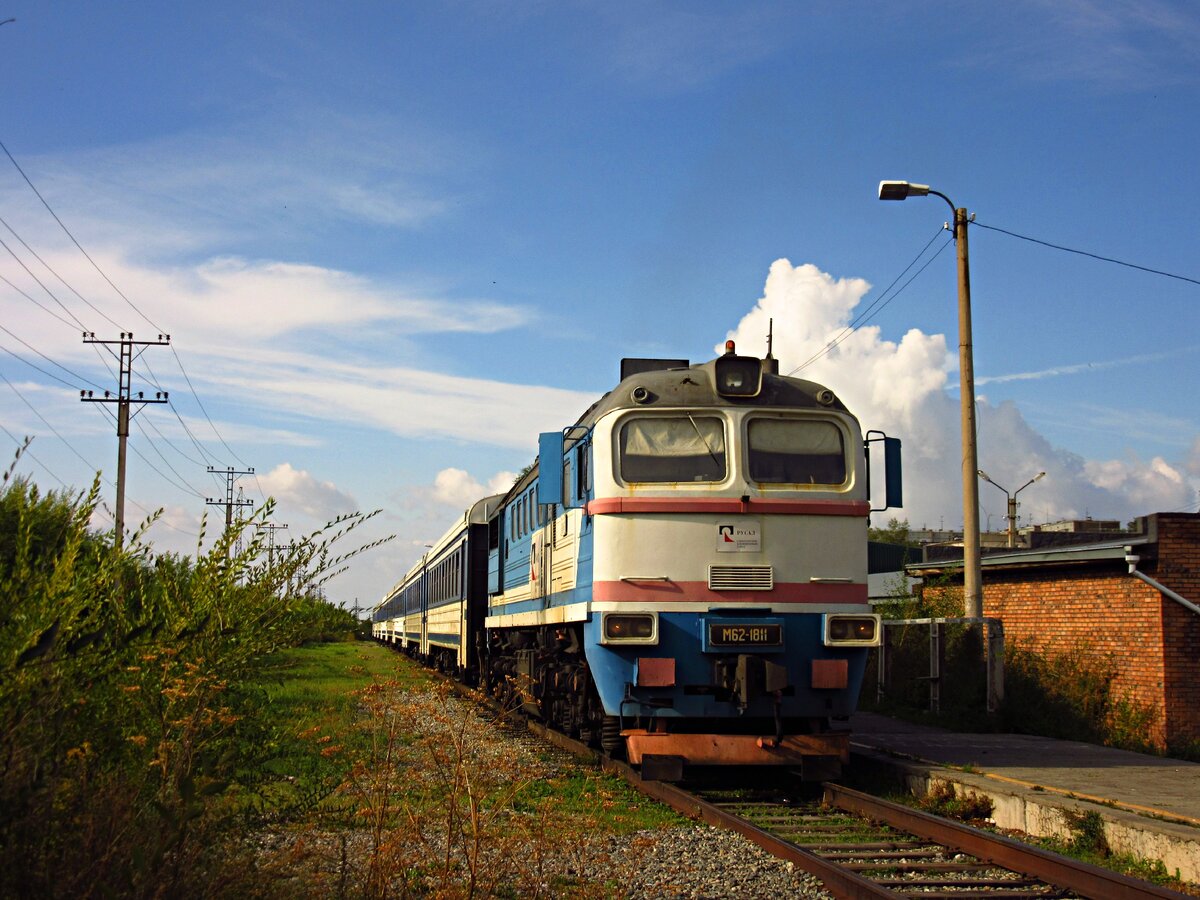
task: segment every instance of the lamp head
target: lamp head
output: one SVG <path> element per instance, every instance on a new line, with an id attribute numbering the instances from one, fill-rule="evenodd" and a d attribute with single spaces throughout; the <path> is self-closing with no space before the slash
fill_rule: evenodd
<path id="1" fill-rule="evenodd" d="M 885 181 L 880 181 L 878 192 L 880 200 L 903 200 L 911 196 L 927 196 L 930 192 L 930 186 L 912 183 L 905 181 Z"/>

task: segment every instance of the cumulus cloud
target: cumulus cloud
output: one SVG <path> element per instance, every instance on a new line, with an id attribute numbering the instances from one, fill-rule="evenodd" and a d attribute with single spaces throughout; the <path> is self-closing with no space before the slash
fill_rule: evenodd
<path id="1" fill-rule="evenodd" d="M 505 471 L 493 475 L 484 486 L 476 478 L 463 469 L 451 467 L 439 471 L 435 477 L 432 493 L 433 500 L 457 508 L 465 508 L 483 497 L 506 491 L 515 481 L 516 473 Z"/>
<path id="2" fill-rule="evenodd" d="M 337 488 L 332 482 L 319 480 L 305 470 L 298 470 L 286 462 L 277 466 L 268 474 L 259 476 L 259 482 L 264 492 L 290 509 L 298 509 L 315 519 L 328 520 L 340 515 L 359 509 L 357 502 L 353 497 Z"/>
<path id="3" fill-rule="evenodd" d="M 898 343 L 883 339 L 877 326 L 850 329 L 853 312 L 870 290 L 870 284 L 858 278 L 835 278 L 811 264 L 796 266 L 781 258 L 770 267 L 763 295 L 729 335 L 748 353 L 760 348 L 768 319 L 774 319 L 775 350 L 782 372 L 823 383 L 835 391 L 866 428 L 880 429 L 904 441 L 906 507 L 898 512 L 916 526 L 944 522 L 947 527 L 961 526 L 961 451 L 958 398 L 947 393 L 950 372 L 957 368 L 944 337 L 910 329 Z M 996 482 L 1013 492 L 1041 470 L 1048 475 L 1020 498 L 1028 507 L 1021 519 L 1031 521 L 1092 516 L 1124 519 L 1152 512 L 1187 508 L 1192 492 L 1182 471 L 1164 459 L 1089 460 L 1048 442 L 1010 401 L 995 405 L 977 396 L 979 464 Z M 992 486 L 982 482 L 979 497 L 983 514 L 1003 518 L 1007 498 Z M 1193 446 L 1191 464 L 1200 470 L 1200 439 Z"/>

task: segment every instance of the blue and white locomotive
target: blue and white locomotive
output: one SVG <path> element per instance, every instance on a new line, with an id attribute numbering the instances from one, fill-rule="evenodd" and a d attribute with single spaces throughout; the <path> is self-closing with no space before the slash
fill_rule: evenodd
<path id="1" fill-rule="evenodd" d="M 799 767 L 809 777 L 825 777 L 848 757 L 848 733 L 832 726 L 855 708 L 869 648 L 879 643 L 880 623 L 867 604 L 867 532 L 870 498 L 867 446 L 857 422 L 829 388 L 778 374 L 776 360 L 738 356 L 731 341 L 724 356 L 693 367 L 685 360 L 623 360 L 621 382 L 568 428 L 540 436 L 538 461 L 505 494 L 479 500 L 394 587 L 374 611 L 374 634 L 473 681 L 573 735 L 625 752 L 629 762 L 669 773 L 683 764 L 773 764 Z M 900 505 L 899 440 L 879 437 L 885 448 L 887 506 Z"/>

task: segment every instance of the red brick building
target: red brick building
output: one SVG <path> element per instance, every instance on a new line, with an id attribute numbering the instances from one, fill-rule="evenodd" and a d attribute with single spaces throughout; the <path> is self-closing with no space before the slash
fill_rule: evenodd
<path id="1" fill-rule="evenodd" d="M 982 557 L 984 615 L 1003 620 L 1006 640 L 1052 652 L 1085 651 L 1115 670 L 1113 694 L 1152 709 L 1157 716 L 1151 737 L 1159 747 L 1200 740 L 1200 514 L 1161 513 L 1147 517 L 1141 534 L 1104 535 L 1105 542 L 1007 552 Z M 908 566 L 909 574 L 961 574 L 962 560 Z"/>

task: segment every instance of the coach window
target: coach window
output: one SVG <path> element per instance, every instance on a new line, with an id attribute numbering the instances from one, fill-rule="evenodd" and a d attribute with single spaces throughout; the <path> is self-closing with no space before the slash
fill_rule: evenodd
<path id="1" fill-rule="evenodd" d="M 750 480 L 760 483 L 842 485 L 846 480 L 846 457 L 842 432 L 834 423 L 826 421 L 808 421 L 792 419 L 759 419 L 751 419 L 748 425 L 748 459 Z"/>
<path id="2" fill-rule="evenodd" d="M 714 416 L 686 416 L 657 418 L 641 417 L 631 419 L 624 424 L 619 432 L 620 473 L 623 480 L 628 483 L 719 482 L 726 478 L 726 454 L 723 420 Z"/>

